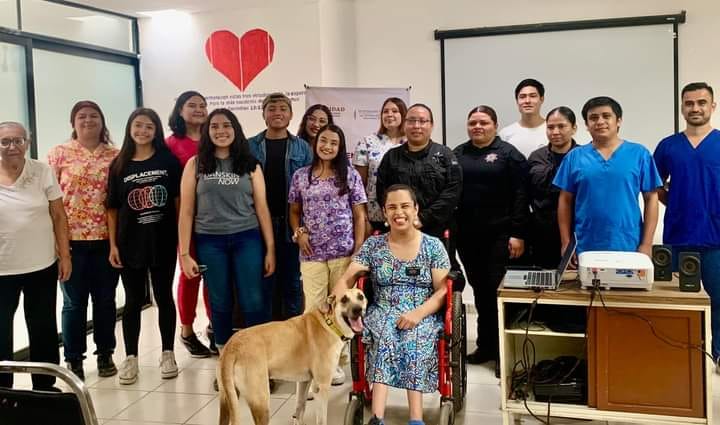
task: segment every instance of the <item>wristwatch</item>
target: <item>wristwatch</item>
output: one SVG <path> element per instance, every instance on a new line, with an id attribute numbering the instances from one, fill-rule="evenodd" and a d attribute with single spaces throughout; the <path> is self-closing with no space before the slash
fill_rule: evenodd
<path id="1" fill-rule="evenodd" d="M 291 238 L 294 243 L 297 243 L 297 240 L 301 233 L 302 234 L 308 234 L 308 233 L 307 229 L 303 226 L 299 226 L 294 232 Z"/>

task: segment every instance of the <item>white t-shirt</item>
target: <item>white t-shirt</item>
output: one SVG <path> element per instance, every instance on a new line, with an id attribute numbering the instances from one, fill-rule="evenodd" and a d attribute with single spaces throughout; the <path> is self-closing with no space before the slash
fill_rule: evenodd
<path id="1" fill-rule="evenodd" d="M 498 134 L 501 139 L 513 145 L 527 158 L 534 151 L 541 147 L 547 146 L 548 142 L 546 131 L 546 124 L 544 121 L 539 127 L 530 128 L 522 127 L 518 121 L 501 129 Z"/>
<path id="2" fill-rule="evenodd" d="M 42 270 L 53 264 L 56 260 L 53 226 L 49 211 L 49 201 L 60 199 L 63 195 L 56 178 L 49 165 L 33 159 L 26 159 L 22 172 L 14 184 L 10 186 L 0 185 L 0 276 L 22 274 Z"/>

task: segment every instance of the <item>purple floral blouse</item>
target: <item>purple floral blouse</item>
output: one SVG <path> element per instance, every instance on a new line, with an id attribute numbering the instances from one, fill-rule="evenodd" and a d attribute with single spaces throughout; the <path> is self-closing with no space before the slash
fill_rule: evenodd
<path id="1" fill-rule="evenodd" d="M 354 168 L 349 167 L 347 176 L 348 192 L 340 197 L 335 177 L 324 179 L 313 178 L 311 183 L 308 178 L 311 166 L 305 166 L 294 173 L 288 197 L 288 203 L 302 203 L 302 220 L 309 233 L 309 239 L 313 252 L 311 256 L 300 255 L 300 261 L 324 261 L 351 256 L 354 245 L 354 228 L 352 206 L 359 204 L 366 203 L 367 199 L 360 175 Z"/>

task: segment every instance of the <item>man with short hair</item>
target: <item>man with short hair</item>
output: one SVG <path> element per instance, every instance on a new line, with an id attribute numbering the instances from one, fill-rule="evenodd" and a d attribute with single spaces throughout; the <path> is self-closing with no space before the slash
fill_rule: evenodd
<path id="1" fill-rule="evenodd" d="M 513 145 L 527 158 L 534 151 L 548 144 L 545 121 L 540 112 L 544 99 L 545 89 L 542 83 L 534 79 L 524 79 L 517 86 L 515 90 L 515 97 L 520 115 L 520 120 L 501 129 L 498 134 L 501 139 Z"/>
<path id="2" fill-rule="evenodd" d="M 689 83 L 682 89 L 681 111 L 686 123 L 686 129 L 682 132 L 664 138 L 657 146 L 654 156 L 659 173 L 665 185 L 659 192 L 659 199 L 667 207 L 664 218 L 663 243 L 672 245 L 675 270 L 679 252 L 700 252 L 702 283 L 711 300 L 712 355 L 716 362 L 720 361 L 720 131 L 712 127 L 711 118 L 716 106 L 712 87 L 703 82 Z"/>
<path id="3" fill-rule="evenodd" d="M 288 221 L 288 194 L 292 176 L 299 168 L 312 164 L 312 155 L 308 142 L 288 132 L 288 126 L 292 117 L 292 102 L 284 93 L 272 93 L 263 100 L 262 112 L 267 128 L 249 140 L 250 149 L 263 168 L 267 191 L 268 204 L 272 220 L 276 251 L 276 272 L 265 280 L 273 293 L 273 320 L 284 320 L 303 313 L 303 294 L 300 276 L 299 247 L 291 241 L 291 233 Z"/>
<path id="4" fill-rule="evenodd" d="M 658 197 L 657 190 L 662 184 L 650 152 L 642 145 L 621 139 L 618 134 L 622 120 L 622 109 L 618 102 L 608 97 L 598 97 L 588 100 L 581 111 L 592 139 L 591 143 L 572 149 L 564 159 L 552 183 L 561 189 L 558 204 L 558 221 L 563 252 L 568 245 L 574 228 L 577 239 L 577 253 L 588 251 L 638 251 L 650 256 L 653 238 L 658 218 Z M 644 210 L 641 215 L 638 198 L 641 192 L 644 200 Z"/>

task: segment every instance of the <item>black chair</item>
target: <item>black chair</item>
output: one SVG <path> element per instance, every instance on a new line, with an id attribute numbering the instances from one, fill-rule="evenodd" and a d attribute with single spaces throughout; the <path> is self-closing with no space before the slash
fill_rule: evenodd
<path id="1" fill-rule="evenodd" d="M 47 363 L 0 361 L 0 373 L 26 373 L 51 375 L 63 381 L 73 391 L 60 393 L 31 390 L 22 390 L 6 388 L 0 388 L 0 422 L 4 425 L 98 425 L 98 423 L 93 404 L 87 389 L 81 380 L 70 371 L 55 364 Z"/>

